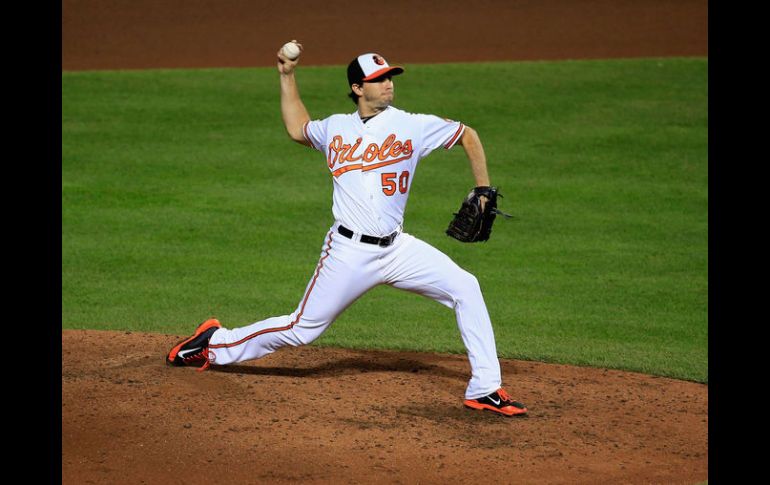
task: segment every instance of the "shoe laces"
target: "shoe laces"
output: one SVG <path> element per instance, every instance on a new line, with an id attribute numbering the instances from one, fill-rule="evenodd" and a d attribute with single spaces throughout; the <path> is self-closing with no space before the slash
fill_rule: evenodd
<path id="1" fill-rule="evenodd" d="M 501 400 L 506 401 L 513 401 L 513 400 L 510 396 L 504 389 L 501 388 L 497 390 L 498 395 L 500 396 Z"/>
<path id="2" fill-rule="evenodd" d="M 203 348 L 201 351 L 194 354 L 188 356 L 183 359 L 184 363 L 188 365 L 199 362 L 203 361 L 203 365 L 198 369 L 197 368 L 198 372 L 202 372 L 210 367 L 210 361 L 208 355 L 208 348 Z"/>

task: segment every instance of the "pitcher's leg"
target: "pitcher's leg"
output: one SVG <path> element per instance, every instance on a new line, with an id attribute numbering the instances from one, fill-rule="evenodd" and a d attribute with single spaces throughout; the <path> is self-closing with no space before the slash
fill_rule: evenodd
<path id="1" fill-rule="evenodd" d="M 475 399 L 493 392 L 501 387 L 501 374 L 492 325 L 478 281 L 475 276 L 464 270 L 442 252 L 426 243 L 408 234 L 401 234 L 404 239 L 394 253 L 388 275 L 389 283 L 394 287 L 417 293 L 431 298 L 454 310 L 462 339 L 467 351 L 472 373 L 465 395 L 466 399 Z"/>
<path id="2" fill-rule="evenodd" d="M 307 286 L 303 297 L 295 311 L 289 315 L 269 318 L 244 327 L 232 329 L 221 328 L 212 335 L 209 345 L 209 361 L 215 365 L 224 365 L 263 357 L 286 345 L 296 346 L 308 344 L 320 336 L 345 308 L 376 284 L 366 269 L 372 265 L 366 262 L 366 255 L 353 252 L 349 244 L 338 240 L 339 234 L 330 233 L 316 269 Z"/>

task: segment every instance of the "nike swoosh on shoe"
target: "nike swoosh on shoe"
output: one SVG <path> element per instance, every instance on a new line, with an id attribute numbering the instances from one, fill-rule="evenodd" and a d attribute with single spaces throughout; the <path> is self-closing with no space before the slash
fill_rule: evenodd
<path id="1" fill-rule="evenodd" d="M 177 355 L 180 359 L 184 359 L 189 354 L 194 354 L 198 352 L 204 348 L 202 347 L 197 347 L 199 348 L 195 348 L 186 350 L 180 350 Z"/>

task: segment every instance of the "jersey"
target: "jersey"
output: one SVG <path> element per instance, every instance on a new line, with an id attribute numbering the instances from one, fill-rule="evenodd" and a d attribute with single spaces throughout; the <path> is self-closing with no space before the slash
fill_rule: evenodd
<path id="1" fill-rule="evenodd" d="M 442 118 L 434 115 L 410 113 L 390 106 L 364 123 L 357 112 L 349 114 L 336 114 L 322 120 L 310 120 L 303 125 L 304 136 L 313 148 L 324 153 L 333 181 L 333 198 L 332 211 L 335 219 L 348 228 L 359 233 L 381 237 L 391 234 L 402 225 L 406 205 L 418 162 L 439 147 L 451 149 L 461 137 L 466 127 L 460 122 Z"/>

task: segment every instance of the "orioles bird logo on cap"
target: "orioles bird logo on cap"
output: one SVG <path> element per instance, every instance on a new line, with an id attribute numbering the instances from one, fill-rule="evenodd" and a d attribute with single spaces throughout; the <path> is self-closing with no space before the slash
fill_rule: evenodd
<path id="1" fill-rule="evenodd" d="M 378 65 L 383 65 L 385 64 L 385 60 L 380 56 L 375 54 L 373 57 L 374 62 Z"/>

